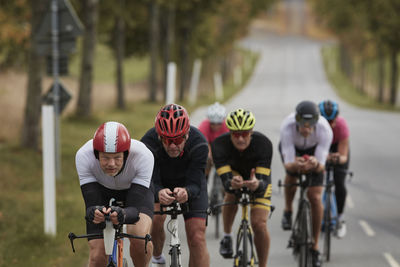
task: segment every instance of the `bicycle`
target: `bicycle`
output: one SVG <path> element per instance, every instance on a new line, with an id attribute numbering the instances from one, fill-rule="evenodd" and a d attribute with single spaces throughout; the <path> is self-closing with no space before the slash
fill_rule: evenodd
<path id="1" fill-rule="evenodd" d="M 219 203 L 221 203 L 223 200 L 224 189 L 223 188 L 222 182 L 216 171 L 214 166 L 213 165 L 210 172 L 209 177 L 213 177 L 212 182 L 212 186 L 209 195 L 209 206 L 212 207 Z M 215 219 L 215 238 L 218 239 L 219 237 L 219 229 L 220 225 L 221 209 L 217 208 L 212 210 L 212 215 L 214 215 Z"/>
<path id="2" fill-rule="evenodd" d="M 126 258 L 123 257 L 123 238 L 133 238 L 138 239 L 145 240 L 145 253 L 147 253 L 147 243 L 151 241 L 151 237 L 148 233 L 144 237 L 132 235 L 123 232 L 123 224 L 113 225 L 110 220 L 108 215 L 109 214 L 105 215 L 106 221 L 106 226 L 103 231 L 103 233 L 90 234 L 84 235 L 76 235 L 71 232 L 67 235 L 71 243 L 72 250 L 75 254 L 74 239 L 87 238 L 103 238 L 104 240 L 106 255 L 109 255 L 108 260 L 107 267 L 126 267 L 128 266 Z M 112 198 L 110 201 L 110 207 L 113 208 L 112 203 L 116 200 Z M 115 202 L 119 207 L 123 207 L 123 204 L 120 202 Z"/>
<path id="3" fill-rule="evenodd" d="M 312 266 L 312 256 L 310 250 L 314 242 L 312 229 L 311 210 L 310 202 L 306 197 L 306 189 L 310 186 L 311 178 L 306 175 L 305 173 L 301 173 L 298 183 L 282 184 L 280 179 L 277 186 L 279 187 L 300 186 L 300 192 L 297 211 L 294 223 L 292 228 L 292 232 L 288 244 L 287 248 L 293 248 L 293 253 L 295 257 L 297 257 L 299 267 L 307 267 Z"/>
<path id="4" fill-rule="evenodd" d="M 269 216 L 271 216 L 274 209 L 274 206 L 259 202 L 254 201 L 250 191 L 246 188 L 242 188 L 241 190 L 237 190 L 237 201 L 227 202 L 215 205 L 212 209 L 219 208 L 223 206 L 230 205 L 241 205 L 242 209 L 242 217 L 241 221 L 236 237 L 236 252 L 234 257 L 234 267 L 241 267 L 254 266 L 258 263 L 256 257 L 253 240 L 253 232 L 249 223 L 249 217 L 248 213 L 249 209 L 249 205 L 263 205 L 271 208 L 271 212 Z"/>
<path id="5" fill-rule="evenodd" d="M 338 225 L 338 219 L 336 199 L 335 194 L 333 189 L 334 183 L 334 164 L 327 164 L 326 169 L 326 180 L 325 189 L 322 200 L 324 208 L 322 224 L 322 230 L 321 232 L 324 240 L 323 245 L 323 254 L 327 260 L 325 261 L 330 261 L 331 247 L 331 239 L 332 233 L 336 233 Z M 344 169 L 336 169 L 336 171 L 344 171 L 352 177 L 353 173 Z"/>
<path id="6" fill-rule="evenodd" d="M 170 258 L 170 267 L 182 267 L 181 252 L 180 241 L 178 233 L 178 215 L 180 215 L 189 212 L 189 206 L 188 203 L 184 203 L 180 204 L 176 201 L 175 201 L 169 205 L 160 205 L 160 211 L 154 211 L 154 214 L 161 215 L 170 215 L 170 219 L 167 224 L 167 229 L 170 234 L 170 242 L 169 244 L 170 248 L 169 252 Z M 208 214 L 211 213 L 207 210 L 190 210 L 192 212 L 203 212 Z M 207 224 L 207 218 L 206 220 L 206 226 Z"/>

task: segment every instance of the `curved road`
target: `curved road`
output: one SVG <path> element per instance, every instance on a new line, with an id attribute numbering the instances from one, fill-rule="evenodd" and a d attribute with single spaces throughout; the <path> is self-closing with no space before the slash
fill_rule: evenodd
<path id="1" fill-rule="evenodd" d="M 273 201 L 276 209 L 269 223 L 271 243 L 269 266 L 296 266 L 290 251 L 286 247 L 290 232 L 283 232 L 279 226 L 283 208 L 283 193 L 278 192 L 277 181 L 283 178 L 284 174 L 277 148 L 280 124 L 286 115 L 294 110 L 297 103 L 306 99 L 317 102 L 329 98 L 339 102 L 341 114 L 347 119 L 351 133 L 350 141 L 351 151 L 351 169 L 356 176 L 348 184 L 349 197 L 345 211 L 348 229 L 348 235 L 343 240 L 333 239 L 331 262 L 324 264 L 324 266 L 400 267 L 400 195 L 399 158 L 400 144 L 400 114 L 364 110 L 351 106 L 340 100 L 332 89 L 325 76 L 320 53 L 321 44 L 304 38 L 292 36 L 278 36 L 259 31 L 255 31 L 243 41 L 243 45 L 261 52 L 261 58 L 252 77 L 244 89 L 226 104 L 228 111 L 241 107 L 252 110 L 257 120 L 255 128 L 268 136 L 274 144 L 274 154 L 272 167 Z M 213 218 L 210 218 L 207 236 L 208 247 L 211 255 L 211 266 L 230 266 L 232 261 L 223 259 L 218 253 L 219 241 L 214 238 Z M 197 125 L 205 117 L 206 109 L 202 108 L 191 114 L 192 125 Z M 186 243 L 183 244 L 185 254 L 187 254 Z M 184 265 L 188 264 L 185 256 Z"/>

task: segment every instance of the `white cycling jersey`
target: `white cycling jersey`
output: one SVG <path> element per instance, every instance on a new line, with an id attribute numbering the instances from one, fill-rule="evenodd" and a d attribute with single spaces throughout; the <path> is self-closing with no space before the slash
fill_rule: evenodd
<path id="1" fill-rule="evenodd" d="M 141 142 L 137 140 L 131 139 L 131 144 L 129 154 L 124 167 L 121 173 L 114 177 L 104 173 L 100 166 L 99 160 L 95 157 L 93 149 L 93 139 L 87 142 L 77 152 L 75 160 L 77 172 L 78 173 L 81 186 L 88 183 L 97 182 L 107 188 L 117 190 L 129 189 L 132 183 L 141 185 L 147 188 L 150 186 L 152 176 L 154 161 L 154 157 L 150 150 Z"/>
<path id="2" fill-rule="evenodd" d="M 301 135 L 298 130 L 296 123 L 295 116 L 295 112 L 285 118 L 281 126 L 280 133 L 281 151 L 283 158 L 285 164 L 295 162 L 296 153 L 296 149 L 301 150 L 306 150 L 316 146 L 315 150 L 314 155 L 321 164 L 325 164 L 327 157 L 329 153 L 329 149 L 332 141 L 333 135 L 331 128 L 327 120 L 323 116 L 319 116 L 318 121 L 314 128 L 314 131 L 306 138 Z"/>

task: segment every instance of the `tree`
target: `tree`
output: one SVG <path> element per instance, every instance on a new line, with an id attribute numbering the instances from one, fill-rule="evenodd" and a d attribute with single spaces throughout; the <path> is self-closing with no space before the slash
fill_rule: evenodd
<path id="1" fill-rule="evenodd" d="M 89 117 L 91 114 L 91 98 L 93 78 L 93 67 L 95 47 L 97 38 L 96 39 L 96 34 L 98 19 L 98 0 L 83 0 L 82 3 L 83 19 L 83 23 L 85 27 L 83 38 L 83 41 L 80 78 L 79 93 L 77 105 L 77 116 Z"/>
<path id="2" fill-rule="evenodd" d="M 35 30 L 38 26 L 46 9 L 46 4 L 49 2 L 45 0 L 38 0 L 36 1 L 30 1 L 30 6 L 32 11 L 31 24 L 31 35 L 30 40 L 31 44 L 29 50 L 28 73 L 28 81 L 27 94 L 24 119 L 21 140 L 22 146 L 37 150 L 39 145 L 40 129 L 40 122 L 42 82 L 42 77 L 43 57 L 37 54 L 34 43 L 34 38 Z"/>

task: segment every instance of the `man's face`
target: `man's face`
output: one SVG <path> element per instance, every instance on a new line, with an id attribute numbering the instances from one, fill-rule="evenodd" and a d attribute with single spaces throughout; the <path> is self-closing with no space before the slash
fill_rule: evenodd
<path id="1" fill-rule="evenodd" d="M 250 144 L 251 140 L 252 130 L 248 131 L 232 131 L 230 132 L 231 138 L 232 144 L 233 142 L 234 147 L 240 151 L 244 151 Z"/>
<path id="2" fill-rule="evenodd" d="M 123 152 L 113 153 L 99 152 L 99 158 L 100 166 L 104 173 L 105 173 L 110 176 L 116 176 L 121 169 L 122 169 L 124 161 L 124 157 Z"/>
<path id="3" fill-rule="evenodd" d="M 162 144 L 166 152 L 169 156 L 169 157 L 174 158 L 178 157 L 182 152 L 186 143 L 186 141 L 188 137 L 188 135 L 185 135 L 180 137 L 174 138 L 170 138 L 160 137 Z"/>
<path id="4" fill-rule="evenodd" d="M 304 123 L 306 124 L 301 125 L 298 127 L 299 131 L 299 132 L 302 136 L 306 138 L 307 137 L 313 132 L 314 128 L 314 126 L 312 126 L 308 123 Z"/>
<path id="5" fill-rule="evenodd" d="M 210 127 L 212 132 L 217 132 L 221 129 L 222 125 L 222 123 L 210 123 Z"/>

